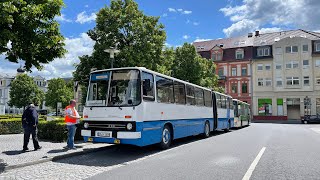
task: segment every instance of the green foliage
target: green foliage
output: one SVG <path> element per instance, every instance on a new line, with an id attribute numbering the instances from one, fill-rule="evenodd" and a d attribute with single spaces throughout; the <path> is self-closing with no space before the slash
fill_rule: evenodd
<path id="1" fill-rule="evenodd" d="M 0 135 L 3 134 L 18 134 L 23 132 L 21 118 L 17 119 L 3 120 L 0 121 Z"/>
<path id="2" fill-rule="evenodd" d="M 28 71 L 34 66 L 39 69 L 41 69 L 41 63 L 48 63 L 54 60 L 54 58 L 61 57 L 66 52 L 63 47 L 64 45 L 63 41 L 64 39 L 60 32 L 58 22 L 54 20 L 54 16 L 60 15 L 60 10 L 64 5 L 62 0 L 46 0 L 38 1 L 16 0 L 2 0 L 0 4 L 1 19 L 0 24 L 0 54 L 5 53 L 6 59 L 17 64 L 19 59 L 25 61 L 25 67 Z M 6 46 L 11 41 L 11 47 Z"/>
<path id="3" fill-rule="evenodd" d="M 175 50 L 171 47 L 172 48 L 165 47 L 163 51 L 162 50 L 161 59 L 161 63 L 157 64 L 157 69 L 156 71 L 163 74 L 170 76 L 172 75 L 172 69 L 173 63 L 175 59 Z"/>
<path id="4" fill-rule="evenodd" d="M 70 100 L 73 99 L 73 86 L 67 86 L 66 82 L 62 79 L 60 78 L 56 78 L 58 79 L 51 79 L 48 85 L 48 90 L 45 97 L 46 97 L 46 104 L 51 107 L 56 109 L 58 101 L 59 102 L 62 102 L 62 106 L 65 107 L 68 105 Z"/>
<path id="5" fill-rule="evenodd" d="M 74 75 L 76 81 L 80 81 L 80 84 L 87 86 L 90 71 L 92 68 L 103 69 L 110 68 L 111 62 L 108 53 L 104 52 L 105 49 L 109 49 L 111 47 L 115 47 L 121 51 L 115 58 L 114 67 L 126 67 L 143 66 L 150 69 L 155 70 L 157 69 L 157 64 L 161 64 L 160 63 L 162 49 L 166 36 L 163 25 L 159 23 L 159 17 L 148 16 L 144 15 L 142 11 L 139 11 L 137 3 L 132 0 L 112 0 L 110 7 L 107 6 L 103 8 L 97 13 L 96 26 L 88 32 L 89 37 L 95 41 L 96 41 L 92 56 L 84 56 L 80 57 L 80 63 L 76 67 L 76 71 Z"/>
<path id="6" fill-rule="evenodd" d="M 44 99 L 44 93 L 38 87 L 34 82 L 32 78 L 25 74 L 21 74 L 16 77 L 16 79 L 12 81 L 11 85 L 10 94 L 10 98 L 9 105 L 11 106 L 15 106 L 19 108 L 21 108 L 27 106 L 29 102 L 38 103 L 43 101 Z"/>

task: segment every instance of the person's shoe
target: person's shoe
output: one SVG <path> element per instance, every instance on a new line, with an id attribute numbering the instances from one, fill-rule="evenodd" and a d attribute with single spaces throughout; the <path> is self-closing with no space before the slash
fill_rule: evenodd
<path id="1" fill-rule="evenodd" d="M 29 148 L 23 148 L 23 150 L 21 151 L 25 152 L 29 150 Z"/>
<path id="2" fill-rule="evenodd" d="M 78 148 L 74 147 L 70 147 L 72 148 L 69 148 L 69 150 L 76 150 Z"/>
<path id="3" fill-rule="evenodd" d="M 42 146 L 38 146 L 40 147 L 35 148 L 35 151 L 42 149 Z"/>

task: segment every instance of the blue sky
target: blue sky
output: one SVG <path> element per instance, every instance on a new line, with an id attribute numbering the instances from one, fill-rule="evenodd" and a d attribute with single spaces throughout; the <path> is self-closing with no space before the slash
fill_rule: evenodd
<path id="1" fill-rule="evenodd" d="M 140 9 L 147 15 L 160 17 L 160 22 L 164 24 L 167 35 L 166 46 L 171 46 L 176 47 L 181 45 L 185 42 L 191 43 L 195 41 L 222 38 L 244 35 L 259 29 L 262 33 L 292 29 L 303 29 L 316 31 L 320 30 L 320 0 L 310 0 L 306 1 L 300 0 L 201 0 L 136 0 Z M 65 42 L 68 53 L 62 58 L 56 59 L 52 62 L 44 65 L 44 69 L 40 72 L 33 67 L 31 75 L 40 75 L 46 78 L 67 77 L 71 77 L 74 70 L 74 64 L 79 63 L 79 56 L 92 54 L 94 42 L 87 36 L 86 32 L 94 27 L 96 14 L 100 9 L 110 4 L 110 0 L 65 0 L 66 7 L 62 9 L 61 16 L 57 16 L 56 19 L 60 24 L 61 33 L 65 36 Z M 24 65 L 22 60 L 19 64 L 9 62 L 3 59 L 6 56 L 0 54 L 0 73 L 15 74 L 17 69 L 20 65 Z"/>

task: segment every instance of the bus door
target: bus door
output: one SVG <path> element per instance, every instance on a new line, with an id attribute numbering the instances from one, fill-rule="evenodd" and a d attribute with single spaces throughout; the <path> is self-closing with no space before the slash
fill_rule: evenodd
<path id="1" fill-rule="evenodd" d="M 214 130 L 217 129 L 218 124 L 218 120 L 217 105 L 216 96 L 214 92 L 212 93 L 213 107 L 212 105 L 213 109 L 213 120 L 214 128 L 213 128 Z"/>

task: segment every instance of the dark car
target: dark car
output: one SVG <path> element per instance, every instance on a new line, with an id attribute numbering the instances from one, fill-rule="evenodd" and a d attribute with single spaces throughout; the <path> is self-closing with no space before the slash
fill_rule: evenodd
<path id="1" fill-rule="evenodd" d="M 305 124 L 310 123 L 320 123 L 320 114 L 316 114 L 318 115 L 307 115 L 303 117 L 305 118 L 302 118 L 301 122 Z"/>

